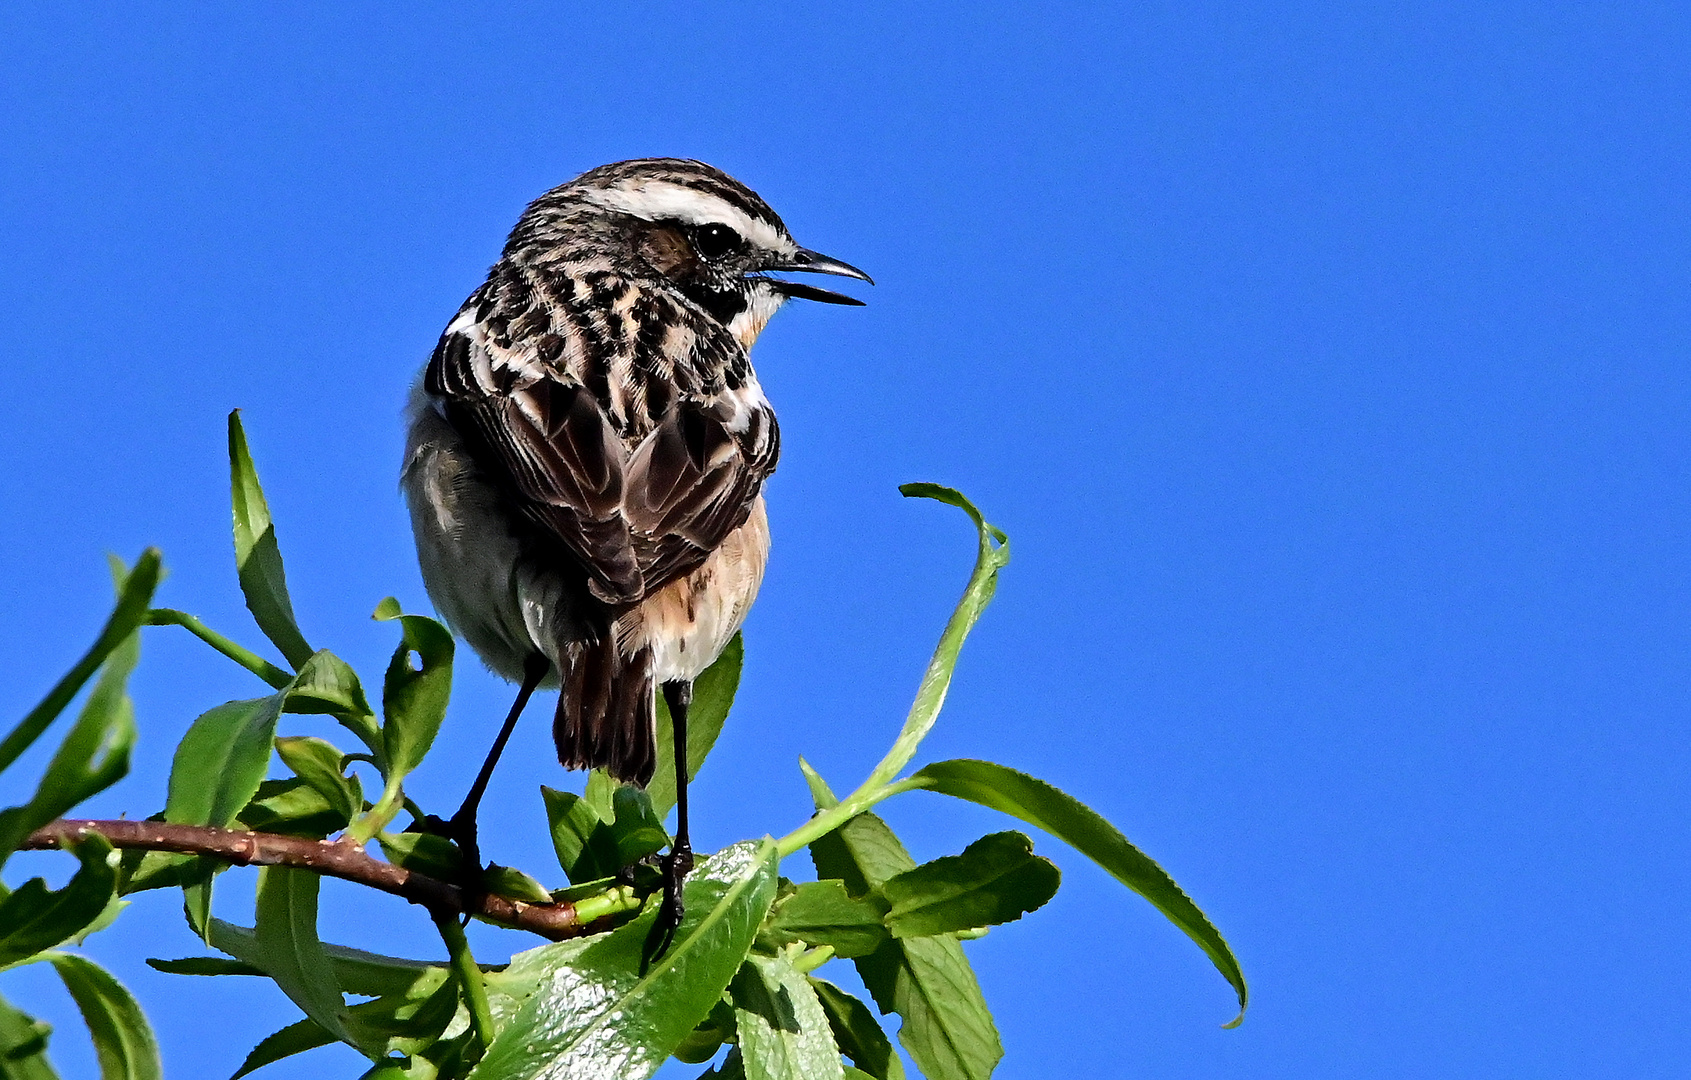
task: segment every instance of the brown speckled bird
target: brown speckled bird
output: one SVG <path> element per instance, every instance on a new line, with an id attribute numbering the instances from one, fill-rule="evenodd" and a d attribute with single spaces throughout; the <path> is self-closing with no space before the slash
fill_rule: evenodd
<path id="1" fill-rule="evenodd" d="M 683 159 L 642 159 L 602 166 L 542 195 L 521 216 L 491 272 L 448 324 L 413 395 L 402 484 L 410 509 L 424 582 L 438 611 L 493 671 L 521 685 L 515 702 L 463 806 L 446 827 L 477 868 L 476 809 L 497 758 L 529 697 L 540 685 L 561 685 L 553 731 L 560 761 L 568 768 L 602 768 L 621 780 L 644 785 L 656 769 L 654 685 L 662 687 L 675 725 L 678 829 L 664 868 L 665 902 L 658 930 L 672 935 L 681 913 L 679 885 L 689 867 L 684 728 L 693 680 L 713 662 L 742 623 L 761 583 L 770 541 L 762 488 L 776 466 L 780 441 L 776 419 L 749 360 L 749 349 L 771 316 L 789 297 L 858 305 L 852 297 L 766 275 L 779 271 L 808 271 L 870 280 L 864 272 L 796 245 L 780 218 L 756 193 L 710 165 Z"/>

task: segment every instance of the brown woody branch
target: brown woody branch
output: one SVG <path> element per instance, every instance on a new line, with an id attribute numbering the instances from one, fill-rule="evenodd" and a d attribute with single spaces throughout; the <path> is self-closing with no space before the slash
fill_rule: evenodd
<path id="1" fill-rule="evenodd" d="M 33 832 L 22 846 L 27 849 L 51 849 L 93 833 L 102 836 L 115 847 L 200 855 L 239 865 L 283 866 L 298 868 L 364 885 L 404 898 L 433 912 L 467 913 L 507 927 L 527 930 L 555 941 L 578 937 L 603 930 L 605 919 L 581 920 L 573 903 L 534 904 L 490 894 L 468 897 L 461 887 L 373 858 L 353 840 L 321 840 L 239 830 L 148 821 L 58 819 Z"/>

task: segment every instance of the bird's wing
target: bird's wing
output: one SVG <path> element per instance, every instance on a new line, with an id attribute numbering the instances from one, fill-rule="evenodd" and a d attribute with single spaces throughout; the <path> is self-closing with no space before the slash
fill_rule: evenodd
<path id="1" fill-rule="evenodd" d="M 745 519 L 777 461 L 779 436 L 772 411 L 759 393 L 736 392 L 708 383 L 635 395 L 638 401 L 610 397 L 620 390 L 599 377 L 603 398 L 589 386 L 596 380 L 579 368 L 583 350 L 564 333 L 511 338 L 488 334 L 472 300 L 443 336 L 428 365 L 424 387 L 444 403 L 448 417 L 476 447 L 478 463 L 507 492 L 525 516 L 556 538 L 585 569 L 590 590 L 607 604 L 633 604 L 699 566 Z M 679 338 L 694 348 L 723 348 L 726 333 L 719 326 Z M 636 356 L 625 371 L 673 372 L 672 359 Z M 641 334 L 627 342 L 634 350 L 662 348 L 661 335 Z M 661 417 L 630 415 L 659 402 L 665 406 Z"/>

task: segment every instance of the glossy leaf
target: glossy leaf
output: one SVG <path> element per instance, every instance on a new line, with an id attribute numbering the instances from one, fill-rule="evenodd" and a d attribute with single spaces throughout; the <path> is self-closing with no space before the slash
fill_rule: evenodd
<path id="1" fill-rule="evenodd" d="M 115 895 L 117 880 L 116 860 L 109 842 L 91 833 L 73 847 L 82 866 L 65 886 L 51 892 L 42 878 L 32 878 L 0 901 L 0 968 L 25 960 L 93 928 Z"/>
<path id="2" fill-rule="evenodd" d="M 895 1012 L 902 1017 L 899 1041 L 928 1080 L 987 1080 L 1002 1055 L 1001 1043 L 974 974 L 955 937 L 946 935 L 903 940 L 890 939 L 874 952 L 852 961 L 882 1013 Z M 864 812 L 809 845 L 819 878 L 840 878 L 853 895 L 863 896 L 898 874 L 914 868 L 914 861 L 882 819 Z M 817 777 L 819 810 L 833 799 Z"/>
<path id="3" fill-rule="evenodd" d="M 311 1019 L 304 1019 L 271 1034 L 258 1043 L 229 1080 L 235 1080 L 265 1066 L 303 1052 L 334 1043 L 336 1038 Z"/>
<path id="4" fill-rule="evenodd" d="M 454 642 L 447 630 L 436 621 L 422 616 L 398 615 L 403 637 L 391 660 L 384 683 L 384 723 L 382 731 L 389 784 L 413 771 L 430 749 L 443 720 L 451 690 Z"/>
<path id="5" fill-rule="evenodd" d="M 288 593 L 283 566 L 268 506 L 249 452 L 238 409 L 229 415 L 228 431 L 235 551 L 239 582 L 248 607 L 260 629 L 297 672 L 314 653 L 299 630 Z"/>
<path id="6" fill-rule="evenodd" d="M 139 658 L 139 635 L 132 633 L 110 651 L 96 683 L 68 734 L 50 761 L 29 803 L 0 812 L 0 866 L 4 866 L 12 852 L 30 833 L 127 775 L 136 734 L 133 705 L 127 693 L 127 681 Z"/>
<path id="7" fill-rule="evenodd" d="M 596 1080 L 608 1076 L 637 1080 L 651 1075 L 710 1010 L 742 962 L 774 896 L 776 877 L 774 845 L 746 842 L 717 852 L 690 875 L 684 888 L 686 915 L 669 950 L 642 972 L 642 952 L 657 909 L 653 903 L 641 917 L 594 942 L 552 972 L 503 1029 L 471 1076 L 477 1080 Z"/>
<path id="8" fill-rule="evenodd" d="M 694 682 L 692 702 L 688 710 L 688 778 L 696 777 L 722 730 L 737 691 L 743 665 L 744 649 L 741 635 L 736 633 L 716 660 Z M 663 695 L 656 694 L 657 715 L 656 770 L 646 790 L 655 814 L 661 820 L 668 817 L 676 802 L 672 721 Z"/>
<path id="9" fill-rule="evenodd" d="M 1144 897 L 1200 946 L 1236 991 L 1241 1014 L 1227 1026 L 1240 1024 L 1249 997 L 1242 971 L 1225 940 L 1207 917 L 1156 862 L 1130 843 L 1115 826 L 1068 794 L 1027 774 L 986 761 L 954 760 L 929 764 L 911 777 L 911 784 L 1005 812 L 1047 832 L 1085 854 L 1124 885 Z"/>
<path id="10" fill-rule="evenodd" d="M 170 823 L 226 827 L 257 793 L 268 768 L 275 728 L 281 712 L 285 691 L 261 698 L 230 702 L 217 706 L 197 718 L 179 743 L 172 764 L 164 819 Z"/>
<path id="11" fill-rule="evenodd" d="M 94 1043 L 102 1080 L 160 1080 L 163 1074 L 155 1039 L 139 1005 L 125 987 L 101 967 L 79 955 L 55 952 L 46 955 L 80 1010 Z"/>
<path id="12" fill-rule="evenodd" d="M 871 953 L 888 939 L 888 930 L 883 921 L 887 911 L 887 903 L 874 893 L 852 898 L 838 879 L 803 883 L 790 895 L 778 903 L 764 931 L 775 942 L 800 941 L 811 946 L 828 945 L 843 959 Z"/>
<path id="13" fill-rule="evenodd" d="M 862 1001 L 826 980 L 811 977 L 810 982 L 832 1029 L 835 1041 L 841 1052 L 861 1073 L 877 1080 L 904 1080 L 903 1065 L 879 1023 L 869 1009 Z"/>
<path id="14" fill-rule="evenodd" d="M 4 771 L 39 737 L 70 702 L 86 682 L 117 648 L 126 642 L 144 622 L 149 604 L 163 574 L 160 552 L 149 547 L 141 556 L 120 587 L 115 608 L 92 647 L 0 743 L 0 772 Z"/>
<path id="15" fill-rule="evenodd" d="M 786 956 L 769 957 L 752 954 L 741 967 L 730 986 L 742 1059 L 747 1080 L 843 1080 L 841 1057 L 826 1016 L 811 985 Z"/>
<path id="16" fill-rule="evenodd" d="M 52 1030 L 51 1025 L 27 1015 L 0 998 L 0 1076 L 8 1080 L 59 1080 L 47 1058 L 46 1049 Z"/>
<path id="17" fill-rule="evenodd" d="M 325 798 L 343 826 L 364 808 L 361 785 L 356 776 L 346 776 L 342 770 L 343 753 L 323 739 L 312 737 L 277 737 L 274 742 L 279 758 L 303 781 Z"/>
<path id="18" fill-rule="evenodd" d="M 960 855 L 942 857 L 885 880 L 880 890 L 890 904 L 885 923 L 895 937 L 906 938 L 958 932 L 1012 921 L 1046 904 L 1057 891 L 1061 875 L 1054 863 L 1033 854 L 1030 838 L 1020 832 L 1004 832 L 987 835 L 969 845 Z"/>

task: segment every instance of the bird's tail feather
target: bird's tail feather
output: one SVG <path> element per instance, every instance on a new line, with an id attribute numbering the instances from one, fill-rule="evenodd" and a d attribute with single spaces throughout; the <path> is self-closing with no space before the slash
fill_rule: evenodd
<path id="1" fill-rule="evenodd" d="M 654 773 L 656 756 L 652 661 L 651 649 L 643 645 L 626 656 L 618 647 L 613 634 L 604 634 L 598 642 L 569 644 L 560 660 L 562 686 L 554 721 L 554 739 L 561 764 L 570 769 L 602 768 L 617 779 L 644 787 Z"/>

